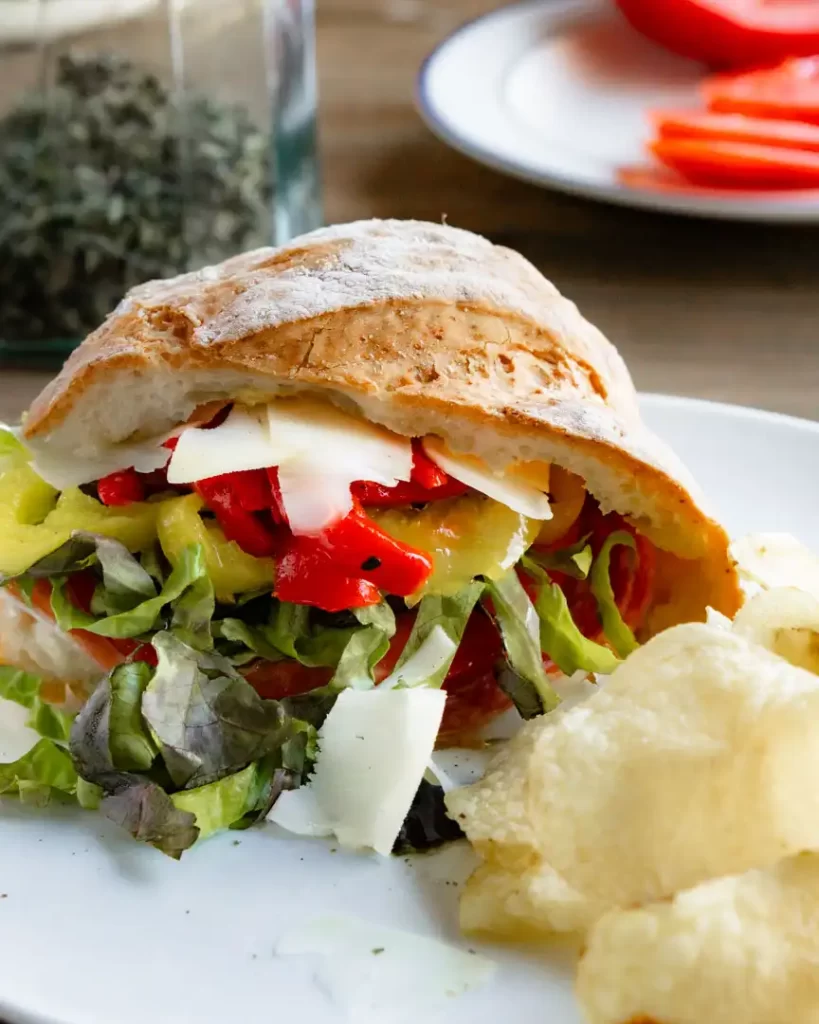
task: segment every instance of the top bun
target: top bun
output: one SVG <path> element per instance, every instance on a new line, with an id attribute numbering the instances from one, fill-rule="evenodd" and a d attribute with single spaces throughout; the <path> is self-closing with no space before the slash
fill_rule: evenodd
<path id="1" fill-rule="evenodd" d="M 695 484 L 673 453 L 642 424 L 630 375 L 614 347 L 523 256 L 464 230 L 424 222 L 370 220 L 318 230 L 278 248 L 260 249 L 166 281 L 149 282 L 132 290 L 97 331 L 89 336 L 31 406 L 23 429 L 33 449 L 91 457 L 122 441 L 157 435 L 187 420 L 197 406 L 219 398 L 259 402 L 276 395 L 310 391 L 403 435 L 438 434 L 455 450 L 473 453 L 497 469 L 517 460 L 548 460 L 581 475 L 603 508 L 625 514 L 664 551 L 702 563 L 693 603 L 700 618 L 707 602 L 730 612 L 737 604 L 736 580 L 723 531 L 706 510 Z"/>

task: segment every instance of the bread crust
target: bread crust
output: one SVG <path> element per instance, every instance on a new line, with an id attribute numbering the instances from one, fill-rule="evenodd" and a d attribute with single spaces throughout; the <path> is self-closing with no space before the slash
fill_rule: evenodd
<path id="1" fill-rule="evenodd" d="M 235 257 L 218 266 L 137 287 L 69 359 L 62 371 L 32 404 L 23 429 L 32 446 L 89 454 L 129 438 L 155 435 L 186 420 L 197 403 L 218 398 L 257 400 L 301 390 L 316 392 L 404 435 L 440 434 L 454 449 L 473 452 L 498 469 L 519 459 L 552 461 L 582 475 L 602 506 L 628 516 L 665 551 L 706 564 L 702 599 L 731 615 L 740 601 L 723 529 L 708 510 L 694 482 L 670 450 L 642 424 L 630 375 L 614 347 L 524 257 L 469 233 L 446 226 L 404 221 L 368 221 L 319 230 L 278 249 L 262 249 Z"/>

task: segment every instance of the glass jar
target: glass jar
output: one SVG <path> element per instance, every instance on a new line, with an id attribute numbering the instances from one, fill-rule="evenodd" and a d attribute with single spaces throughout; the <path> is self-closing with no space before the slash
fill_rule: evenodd
<path id="1" fill-rule="evenodd" d="M 0 0 L 0 364 L 59 364 L 70 349 L 99 324 L 133 284 L 210 264 L 245 249 L 286 240 L 321 223 L 315 137 L 314 0 Z"/>

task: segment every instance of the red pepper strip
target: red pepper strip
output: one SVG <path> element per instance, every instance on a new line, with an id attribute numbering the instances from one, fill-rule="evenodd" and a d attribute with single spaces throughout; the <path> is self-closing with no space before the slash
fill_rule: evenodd
<path id="1" fill-rule="evenodd" d="M 303 536 L 290 536 L 287 540 L 284 554 L 277 563 L 275 596 L 280 600 L 300 604 L 314 605 L 328 612 L 335 612 L 380 603 L 381 597 L 378 587 L 364 579 L 345 576 L 341 573 L 334 557 L 326 549 L 319 538 Z"/>
<path id="2" fill-rule="evenodd" d="M 209 485 L 218 483 L 225 486 L 231 490 L 240 508 L 250 512 L 263 511 L 269 511 L 273 502 L 271 487 L 266 471 L 259 469 L 233 472 L 210 478 L 205 482 Z"/>
<path id="3" fill-rule="evenodd" d="M 139 475 L 132 467 L 106 476 L 99 480 L 97 486 L 98 495 L 101 502 L 107 506 L 123 506 L 144 500 L 145 496 L 144 487 Z"/>
<path id="4" fill-rule="evenodd" d="M 412 439 L 413 463 L 411 482 L 419 485 L 428 490 L 441 487 L 450 482 L 451 478 L 426 455 L 420 438 Z"/>
<path id="5" fill-rule="evenodd" d="M 376 585 L 383 591 L 398 596 L 407 596 L 416 592 L 431 575 L 434 564 L 430 555 L 394 539 L 366 516 L 361 507 L 355 507 L 344 519 L 324 530 L 317 539 L 332 558 L 333 563 L 339 571 L 358 576 Z"/>
<path id="6" fill-rule="evenodd" d="M 246 552 L 256 557 L 271 557 L 281 548 L 275 535 L 256 514 L 243 508 L 229 482 L 223 476 L 197 481 L 193 487 L 206 504 L 216 515 L 218 521 L 227 538 L 234 541 Z"/>
<path id="7" fill-rule="evenodd" d="M 278 467 L 271 467 L 266 470 L 271 489 L 272 497 L 271 514 L 275 523 L 279 525 L 289 524 L 284 507 L 283 500 L 278 478 Z"/>
<path id="8" fill-rule="evenodd" d="M 391 488 L 370 482 L 357 482 L 352 485 L 352 495 L 364 506 L 390 507 L 424 503 L 435 500 L 459 496 L 467 492 L 468 487 L 450 477 L 444 484 L 430 489 L 414 482 L 400 482 Z"/>

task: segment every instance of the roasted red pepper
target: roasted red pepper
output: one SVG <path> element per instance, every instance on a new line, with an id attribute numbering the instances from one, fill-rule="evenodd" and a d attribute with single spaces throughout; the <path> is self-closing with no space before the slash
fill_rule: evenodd
<path id="1" fill-rule="evenodd" d="M 425 453 L 420 439 L 413 439 L 413 468 L 410 482 L 400 482 L 391 488 L 368 481 L 355 482 L 352 486 L 353 496 L 364 506 L 378 506 L 385 507 L 424 503 L 439 499 L 459 496 L 467 492 L 467 486 L 449 476 L 434 463 Z"/>
<path id="2" fill-rule="evenodd" d="M 144 501 L 145 495 L 145 488 L 139 474 L 132 468 L 109 474 L 98 481 L 97 490 L 100 501 L 107 506 L 124 506 L 136 502 Z"/>
<path id="3" fill-rule="evenodd" d="M 317 539 L 332 558 L 332 562 L 339 570 L 369 581 L 388 593 L 398 596 L 407 596 L 416 592 L 431 575 L 433 567 L 432 556 L 394 539 L 366 516 L 362 509 L 356 505 L 345 518 L 322 532 Z"/>
<path id="4" fill-rule="evenodd" d="M 230 481 L 230 475 L 210 478 L 196 482 L 193 487 L 208 507 L 214 512 L 221 527 L 227 538 L 236 542 L 244 551 L 256 557 L 271 557 L 280 550 L 280 544 L 271 525 L 266 524 L 258 513 L 244 509 Z"/>
<path id="5" fill-rule="evenodd" d="M 420 438 L 414 438 L 412 442 L 413 462 L 411 481 L 429 490 L 443 486 L 453 479 L 427 456 Z"/>
<path id="6" fill-rule="evenodd" d="M 400 482 L 391 488 L 370 482 L 357 482 L 352 485 L 352 493 L 362 506 L 387 507 L 418 504 L 440 499 L 460 496 L 468 491 L 467 486 L 451 478 L 442 485 L 429 489 L 413 482 Z"/>
<path id="7" fill-rule="evenodd" d="M 333 557 L 324 546 L 318 537 L 290 536 L 287 541 L 284 553 L 277 564 L 275 597 L 283 601 L 317 606 L 328 612 L 336 612 L 379 603 L 382 597 L 377 587 L 367 580 L 343 575 Z"/>

